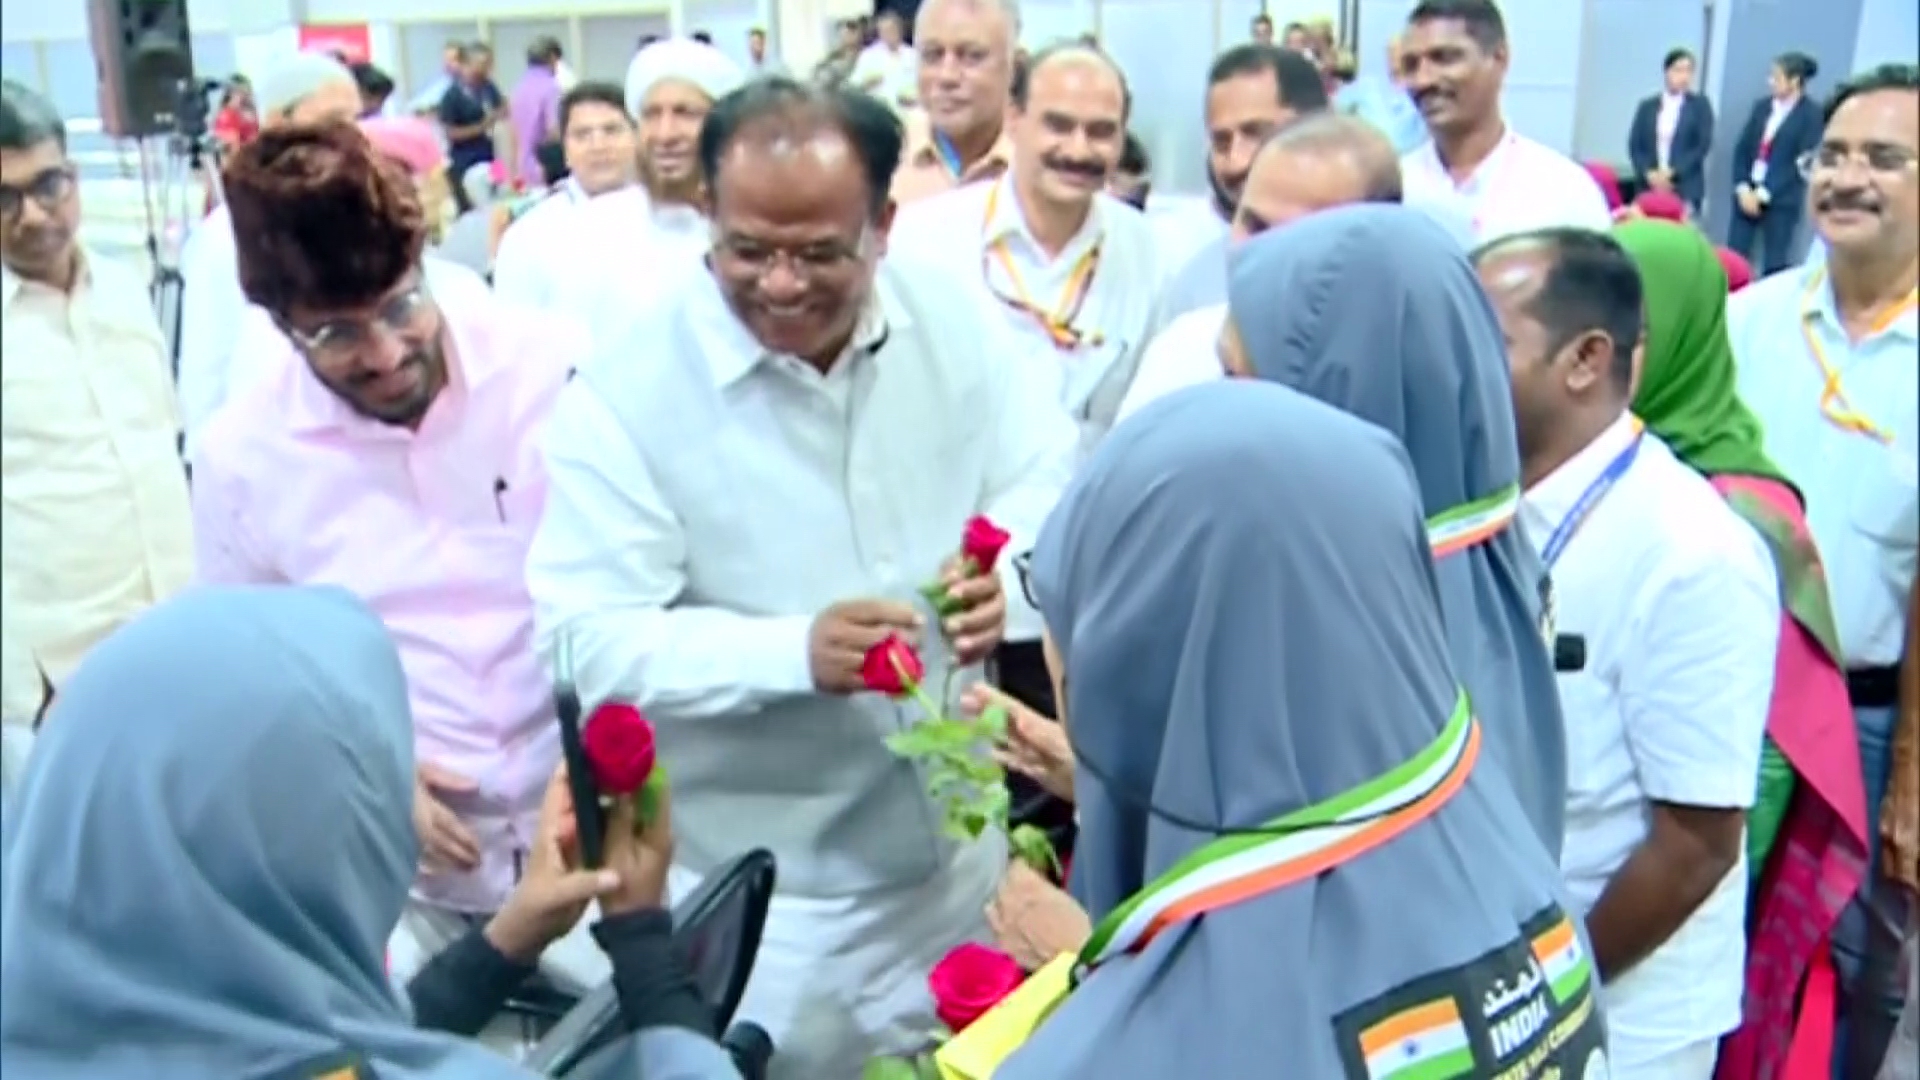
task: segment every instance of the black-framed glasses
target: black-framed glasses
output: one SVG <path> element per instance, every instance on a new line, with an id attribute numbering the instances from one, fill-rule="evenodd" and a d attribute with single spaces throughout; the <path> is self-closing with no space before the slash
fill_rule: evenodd
<path id="1" fill-rule="evenodd" d="M 1027 550 L 1016 555 L 1012 562 L 1024 599 L 1036 612 L 1040 609 L 1032 581 L 1032 567 L 1033 551 Z"/>
<path id="2" fill-rule="evenodd" d="M 48 213 L 54 213 L 74 191 L 77 175 L 72 164 L 64 164 L 35 174 L 25 185 L 0 184 L 0 218 L 10 222 L 16 220 L 21 214 L 28 199 L 32 200 Z"/>

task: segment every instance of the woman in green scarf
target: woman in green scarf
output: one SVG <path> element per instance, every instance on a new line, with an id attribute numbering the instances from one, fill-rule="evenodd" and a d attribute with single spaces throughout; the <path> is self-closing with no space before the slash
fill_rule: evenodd
<path id="1" fill-rule="evenodd" d="M 1783 616 L 1774 688 L 1756 800 L 1749 817 L 1749 856 L 1754 879 L 1746 1022 L 1722 1048 L 1718 1080 L 1767 1080 L 1778 1075 L 1794 1039 L 1819 1035 L 1795 1028 L 1794 1004 L 1805 974 L 1828 955 L 1824 933 L 1813 949 L 1803 928 L 1810 922 L 1828 931 L 1864 872 L 1867 839 L 1864 789 L 1823 569 L 1804 517 L 1801 495 L 1764 453 L 1762 427 L 1737 396 L 1735 363 L 1726 329 L 1727 278 L 1713 247 L 1696 228 L 1666 221 L 1638 220 L 1619 224 L 1614 234 L 1638 265 L 1645 286 L 1646 332 L 1632 409 L 1684 461 L 1704 476 L 1761 535 L 1773 553 L 1781 588 Z"/>

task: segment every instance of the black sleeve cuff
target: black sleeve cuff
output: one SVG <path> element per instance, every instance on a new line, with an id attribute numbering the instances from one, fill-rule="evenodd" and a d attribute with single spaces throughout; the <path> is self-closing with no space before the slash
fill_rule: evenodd
<path id="1" fill-rule="evenodd" d="M 591 928 L 596 940 L 610 959 L 617 998 L 628 1031 L 667 1026 L 686 1028 L 711 1038 L 716 1036 L 711 1010 L 698 991 L 689 967 L 672 937 L 672 917 L 663 909 L 648 909 L 606 917 Z"/>
<path id="2" fill-rule="evenodd" d="M 479 929 L 473 929 L 435 956 L 407 983 L 416 1027 L 467 1036 L 477 1035 L 501 1010 L 506 1002 L 536 968 L 520 963 L 499 952 Z"/>

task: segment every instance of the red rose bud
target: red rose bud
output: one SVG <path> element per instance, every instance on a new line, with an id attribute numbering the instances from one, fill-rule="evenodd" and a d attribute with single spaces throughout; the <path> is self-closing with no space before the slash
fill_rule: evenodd
<path id="1" fill-rule="evenodd" d="M 1025 981 L 1025 973 L 1013 958 L 997 950 L 968 942 L 951 950 L 929 973 L 928 985 L 936 1006 L 936 1015 L 955 1036 L 1003 1000 Z"/>
<path id="2" fill-rule="evenodd" d="M 656 760 L 654 732 L 650 724 L 636 707 L 626 703 L 608 702 L 597 707 L 587 721 L 582 732 L 583 749 L 593 772 L 596 785 L 603 794 L 617 796 L 630 795 L 640 790 L 654 771 Z"/>
<path id="3" fill-rule="evenodd" d="M 925 676 L 924 665 L 913 648 L 897 634 L 890 634 L 865 652 L 861 670 L 863 683 L 870 690 L 896 697 L 907 695 Z"/>
<path id="4" fill-rule="evenodd" d="M 1011 539 L 1011 533 L 997 526 L 985 515 L 976 515 L 967 520 L 963 533 L 961 551 L 964 558 L 972 562 L 977 574 L 984 574 L 992 572 L 1000 555 Z"/>

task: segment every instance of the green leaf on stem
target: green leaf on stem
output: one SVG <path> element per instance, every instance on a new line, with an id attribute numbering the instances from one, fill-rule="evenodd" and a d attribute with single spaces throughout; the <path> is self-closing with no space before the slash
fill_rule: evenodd
<path id="1" fill-rule="evenodd" d="M 959 722 L 935 719 L 920 722 L 886 737 L 886 746 L 898 756 L 917 759 L 930 758 L 944 760 L 955 754 L 970 752 L 975 742 L 975 734 L 970 725 Z"/>
<path id="2" fill-rule="evenodd" d="M 944 583 L 937 580 L 921 586 L 918 591 L 942 618 L 962 610 L 960 602 L 952 596 Z"/>
<path id="3" fill-rule="evenodd" d="M 860 1080 L 919 1080 L 922 1074 L 917 1059 L 908 1059 L 887 1057 L 870 1059 L 863 1068 Z"/>
<path id="4" fill-rule="evenodd" d="M 1044 831 L 1035 826 L 1025 824 L 1012 828 L 1008 834 L 1010 847 L 1016 857 L 1036 871 L 1057 879 L 1060 875 L 1061 869 L 1057 854 Z"/>

